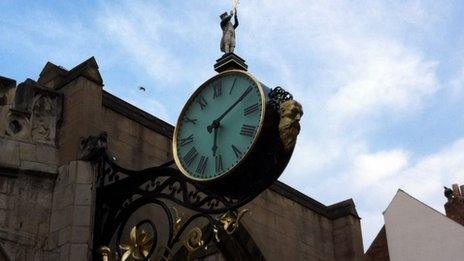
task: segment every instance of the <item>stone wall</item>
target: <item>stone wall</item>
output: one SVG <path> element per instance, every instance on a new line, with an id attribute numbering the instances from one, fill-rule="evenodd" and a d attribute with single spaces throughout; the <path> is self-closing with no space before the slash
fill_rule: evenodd
<path id="1" fill-rule="evenodd" d="M 262 252 L 266 260 L 348 260 L 361 260 L 363 255 L 362 241 L 359 217 L 351 214 L 346 214 L 335 219 L 330 214 L 322 213 L 329 208 L 317 202 L 311 202 L 312 206 L 292 199 L 282 195 L 283 189 L 289 189 L 286 185 L 279 183 L 263 193 L 245 207 L 251 209 L 251 214 L 243 218 L 244 225 Z"/>
<path id="2" fill-rule="evenodd" d="M 87 260 L 91 257 L 93 221 L 94 193 L 94 183 L 95 175 L 93 167 L 90 163 L 81 161 L 73 161 L 60 167 L 58 177 L 53 192 L 49 237 L 47 243 L 46 250 L 51 252 L 49 259 L 63 260 Z"/>
<path id="3" fill-rule="evenodd" d="M 133 169 L 141 169 L 155 166 L 167 162 L 171 157 L 171 140 L 164 136 L 150 129 L 145 127 L 139 123 L 128 118 L 120 114 L 109 108 L 103 107 L 104 130 L 108 133 L 108 148 L 119 164 L 125 167 Z M 114 124 L 116 122 L 119 124 Z"/>
<path id="4" fill-rule="evenodd" d="M 280 195 L 268 189 L 252 202 L 244 208 L 251 209 L 251 214 L 243 219 L 244 225 L 251 235 L 267 260 L 333 260 L 332 224 L 330 220 L 311 211 L 291 200 L 284 198 Z"/>
<path id="5" fill-rule="evenodd" d="M 53 188 L 53 176 L 47 176 L 43 173 L 37 173 L 31 172 L 27 173 L 10 171 L 8 177 L 4 175 L 0 175 L 0 242 L 8 257 L 12 260 L 46 260 L 46 254 L 43 249 L 47 239 L 50 221 L 50 213 L 52 198 L 51 192 Z"/>

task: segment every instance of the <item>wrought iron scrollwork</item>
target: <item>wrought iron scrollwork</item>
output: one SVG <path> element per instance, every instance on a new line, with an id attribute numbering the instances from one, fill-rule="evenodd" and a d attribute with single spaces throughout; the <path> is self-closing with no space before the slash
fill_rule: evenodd
<path id="1" fill-rule="evenodd" d="M 281 108 L 280 107 L 280 104 L 288 100 L 293 100 L 293 95 L 281 87 L 279 86 L 277 86 L 269 92 L 268 96 L 270 99 L 270 105 L 277 109 Z"/>
<path id="2" fill-rule="evenodd" d="M 220 240 L 217 232 L 222 231 L 233 233 L 245 211 L 238 212 L 238 209 L 256 197 L 262 191 L 253 191 L 237 198 L 225 197 L 212 192 L 200 183 L 192 183 L 175 168 L 172 161 L 166 163 L 160 166 L 139 171 L 128 170 L 118 165 L 103 151 L 100 159 L 97 163 L 100 170 L 97 179 L 96 209 L 94 231 L 94 249 L 110 245 L 115 235 L 115 245 L 121 248 L 111 250 L 123 259 L 130 256 L 135 259 L 148 260 L 155 254 L 159 260 L 170 260 L 173 256 L 173 249 L 176 244 L 183 244 L 187 250 L 194 251 L 211 243 L 211 240 Z M 168 223 L 167 238 L 162 246 L 158 236 L 159 230 L 155 221 L 146 217 L 132 227 L 128 241 L 121 242 L 130 217 L 139 209 L 149 205 L 158 206 Z M 174 207 L 170 207 L 167 202 L 180 206 L 192 212 L 188 215 L 181 213 Z M 194 222 L 204 220 L 201 228 Z M 100 260 L 101 256 L 95 253 L 94 260 Z"/>

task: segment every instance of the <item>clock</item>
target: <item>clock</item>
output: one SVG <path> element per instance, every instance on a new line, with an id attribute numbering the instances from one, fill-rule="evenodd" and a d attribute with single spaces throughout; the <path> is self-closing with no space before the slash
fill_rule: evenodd
<path id="1" fill-rule="evenodd" d="M 179 117 L 173 139 L 173 149 L 175 162 L 182 173 L 189 178 L 198 181 L 211 181 L 219 179 L 232 173 L 247 159 L 257 142 L 263 127 L 266 114 L 267 89 L 249 73 L 238 70 L 231 70 L 219 74 L 208 80 L 197 89 L 185 105 Z"/>
<path id="2" fill-rule="evenodd" d="M 259 81 L 251 74 L 242 70 L 227 70 L 216 75 L 201 85 L 188 100 L 181 112 L 176 125 L 173 138 L 173 157 L 178 168 L 183 175 L 193 183 L 217 194 L 237 199 L 244 196 L 252 197 L 272 185 L 283 172 L 293 152 L 294 142 L 289 147 L 283 144 L 288 144 L 286 136 L 292 137 L 293 135 L 279 135 L 285 132 L 280 131 L 285 124 L 287 116 L 292 114 L 293 109 L 288 110 L 280 106 L 286 100 L 291 99 L 291 95 L 278 86 L 272 90 Z"/>

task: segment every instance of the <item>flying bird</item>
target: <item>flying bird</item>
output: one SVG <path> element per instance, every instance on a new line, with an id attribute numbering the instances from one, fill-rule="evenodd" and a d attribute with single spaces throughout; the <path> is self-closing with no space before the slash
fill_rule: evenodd
<path id="1" fill-rule="evenodd" d="M 143 86 L 139 86 L 139 90 L 142 91 L 146 91 L 146 90 Z"/>

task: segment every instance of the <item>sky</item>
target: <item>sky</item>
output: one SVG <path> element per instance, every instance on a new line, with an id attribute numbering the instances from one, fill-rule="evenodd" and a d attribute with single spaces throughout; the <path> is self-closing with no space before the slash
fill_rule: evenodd
<path id="1" fill-rule="evenodd" d="M 246 60 L 251 73 L 270 87 L 283 86 L 303 105 L 302 129 L 291 162 L 279 180 L 327 205 L 353 197 L 362 224 L 364 246 L 368 247 L 383 224 L 382 214 L 398 189 L 402 189 L 423 202 L 442 212 L 444 203 L 443 186 L 464 182 L 464 87 L 464 1 L 371 1 L 241 0 L 238 11 L 240 25 L 236 30 L 237 44 L 235 52 Z M 231 0 L 149 1 L 21 1 L 0 0 L 0 75 L 22 82 L 27 78 L 36 79 L 47 60 L 70 69 L 92 56 L 96 58 L 107 91 L 174 125 L 184 103 L 199 85 L 215 74 L 213 64 L 222 54 L 219 48 L 220 39 L 219 14 L 232 8 Z M 146 92 L 140 92 L 137 86 L 145 86 Z"/>

